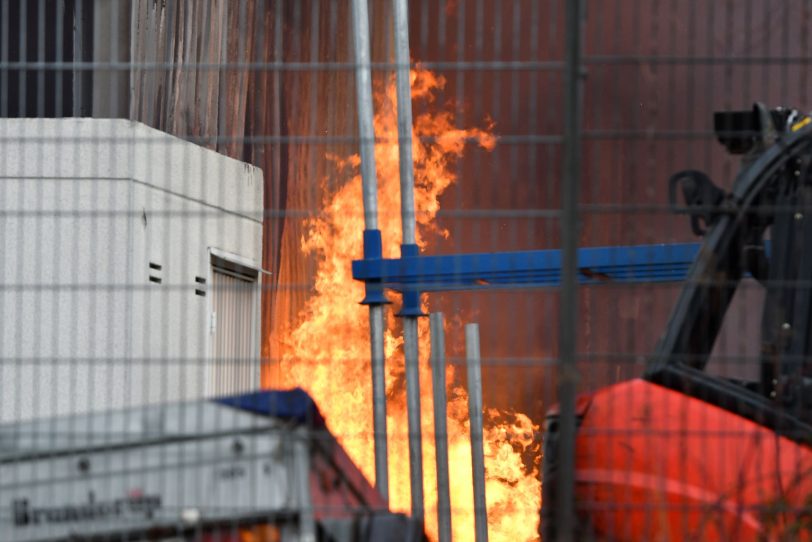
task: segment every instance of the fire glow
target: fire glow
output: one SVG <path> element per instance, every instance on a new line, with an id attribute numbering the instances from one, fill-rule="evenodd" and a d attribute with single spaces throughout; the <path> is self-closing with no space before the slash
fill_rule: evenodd
<path id="1" fill-rule="evenodd" d="M 352 279 L 350 261 L 362 257 L 363 210 L 359 155 L 347 157 L 331 157 L 344 184 L 328 196 L 318 217 L 308 221 L 301 249 L 316 256 L 318 262 L 314 289 L 293 329 L 284 337 L 275 337 L 281 346 L 281 385 L 303 387 L 315 399 L 330 428 L 368 479 L 375 483 L 369 337 L 367 307 L 358 304 L 364 295 L 364 285 Z M 541 500 L 538 470 L 540 452 L 533 436 L 537 428 L 525 414 L 486 409 L 484 435 L 489 539 L 515 542 L 538 539 L 537 528 Z M 442 110 L 414 117 L 413 142 L 417 244 L 424 249 L 430 236 L 449 236 L 434 223 L 442 193 L 457 180 L 452 166 L 463 154 L 467 141 L 474 140 L 485 149 L 493 150 L 496 140 L 486 129 L 455 129 L 452 112 Z M 407 420 L 402 339 L 394 310 L 387 311 L 385 339 L 390 501 L 392 510 L 408 512 L 410 503 Z M 377 144 L 375 153 L 378 176 L 379 225 L 382 235 L 385 258 L 399 257 L 401 225 L 395 84 L 393 76 L 375 92 L 375 132 L 384 143 Z M 471 458 L 466 391 L 455 376 L 455 367 L 447 368 L 449 462 L 453 534 L 454 540 L 473 540 L 474 527 Z M 419 319 L 421 398 L 426 527 L 431 538 L 436 540 L 437 501 L 428 319 Z M 432 102 L 445 79 L 420 68 L 411 72 L 413 101 Z M 527 468 L 523 458 L 532 456 L 532 468 Z"/>

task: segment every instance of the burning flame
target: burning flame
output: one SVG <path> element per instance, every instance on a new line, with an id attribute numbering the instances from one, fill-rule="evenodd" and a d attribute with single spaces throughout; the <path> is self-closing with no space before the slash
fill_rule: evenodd
<path id="1" fill-rule="evenodd" d="M 287 336 L 278 339 L 282 347 L 281 372 L 282 384 L 303 387 L 315 398 L 330 428 L 368 479 L 374 482 L 374 452 L 367 308 L 358 304 L 364 295 L 364 285 L 352 279 L 350 260 L 362 258 L 363 211 L 359 157 L 333 158 L 338 174 L 349 179 L 326 200 L 320 216 L 308 222 L 301 250 L 317 255 L 318 263 L 314 292 L 303 309 L 298 323 Z M 537 539 L 538 514 L 540 506 L 539 451 L 532 434 L 537 428 L 525 414 L 485 410 L 486 489 L 490 540 L 514 542 Z M 415 116 L 413 143 L 417 244 L 424 249 L 427 235 L 449 236 L 434 224 L 441 194 L 456 180 L 452 167 L 471 138 L 490 151 L 495 145 L 495 137 L 481 129 L 455 129 L 451 112 L 441 111 Z M 402 340 L 394 311 L 388 311 L 385 338 L 387 376 L 390 505 L 393 510 L 408 512 L 410 505 L 409 468 Z M 395 85 L 394 76 L 376 90 L 375 134 L 384 140 L 375 151 L 379 184 L 379 221 L 385 257 L 398 257 L 401 229 Z M 474 527 L 471 458 L 466 390 L 457 383 L 453 366 L 447 368 L 449 461 L 453 534 L 455 540 L 473 540 Z M 428 319 L 420 319 L 419 328 L 424 485 L 427 532 L 436 540 L 436 480 L 431 378 L 428 357 L 430 349 Z M 411 72 L 412 99 L 431 102 L 446 80 L 420 68 Z M 532 466 L 526 467 L 524 457 L 533 456 Z"/>

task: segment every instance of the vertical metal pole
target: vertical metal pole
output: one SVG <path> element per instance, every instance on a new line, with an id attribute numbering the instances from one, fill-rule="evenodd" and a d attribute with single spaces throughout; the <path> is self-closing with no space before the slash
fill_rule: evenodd
<path id="1" fill-rule="evenodd" d="M 433 393 L 435 439 L 435 448 L 438 501 L 437 505 L 439 542 L 451 542 L 451 518 L 449 476 L 447 426 L 446 368 L 444 322 L 442 313 L 430 314 L 431 360 Z"/>
<path id="2" fill-rule="evenodd" d="M 422 520 L 424 514 L 423 505 L 424 501 L 423 486 L 422 451 L 421 408 L 419 381 L 419 374 L 417 318 L 408 316 L 403 318 L 405 366 L 406 364 L 407 407 L 409 442 L 411 509 L 413 518 Z"/>
<path id="3" fill-rule="evenodd" d="M 417 255 L 415 228 L 414 188 L 412 148 L 412 124 L 408 22 L 408 0 L 393 0 L 395 37 L 396 85 L 397 97 L 400 186 L 402 222 L 402 256 Z M 410 469 L 411 509 L 413 518 L 423 518 L 424 511 L 421 421 L 417 316 L 420 312 L 418 292 L 404 293 L 403 311 L 404 349 L 406 374 Z"/>
<path id="4" fill-rule="evenodd" d="M 352 0 L 353 31 L 356 67 L 356 89 L 360 144 L 363 202 L 366 233 L 378 229 L 377 204 L 377 185 L 374 148 L 373 104 L 372 100 L 368 9 L 367 0 Z M 386 502 L 389 498 L 388 475 L 385 371 L 384 346 L 384 322 L 383 305 L 370 303 L 369 310 L 373 398 L 373 418 L 375 457 L 376 488 Z"/>
<path id="5" fill-rule="evenodd" d="M 470 428 L 474 498 L 475 530 L 475 541 L 480 542 L 486 542 L 488 538 L 483 437 L 483 414 L 482 383 L 480 359 L 479 324 L 466 324 L 465 329 L 467 376 L 468 386 Z"/>
<path id="6" fill-rule="evenodd" d="M 293 463 L 295 470 L 295 481 L 300 503 L 299 528 L 299 541 L 304 542 L 317 542 L 317 531 L 312 497 L 309 480 L 311 468 L 310 458 L 311 454 L 311 442 L 316 438 L 310 433 L 314 429 L 303 427 L 293 432 L 292 436 L 294 441 L 291 450 L 293 454 Z"/>
<path id="7" fill-rule="evenodd" d="M 575 403 L 578 379 L 576 363 L 577 283 L 578 206 L 581 151 L 580 147 L 581 101 L 581 40 L 582 0 L 568 0 L 566 8 L 566 41 L 564 147 L 561 229 L 562 249 L 562 270 L 560 303 L 559 370 L 558 397 L 560 405 L 559 470 L 557 477 L 557 509 L 556 514 L 557 538 L 561 541 L 571 540 L 574 534 L 575 524 L 574 480 L 575 432 L 576 428 Z"/>
<path id="8" fill-rule="evenodd" d="M 408 0 L 394 0 L 395 38 L 395 58 L 397 69 L 396 73 L 398 144 L 399 142 L 399 164 L 401 195 L 402 229 L 403 244 L 414 244 L 416 239 L 415 230 L 415 213 L 412 146 L 412 118 L 410 76 L 410 60 L 408 14 Z"/>
<path id="9" fill-rule="evenodd" d="M 389 499 L 388 472 L 388 454 L 387 435 L 385 366 L 384 343 L 384 309 L 382 305 L 370 305 L 369 310 L 373 397 L 373 423 L 375 458 L 376 489 L 387 504 Z"/>
<path id="10" fill-rule="evenodd" d="M 127 62 L 130 58 L 130 27 L 132 19 L 129 15 L 131 11 L 130 0 L 119 0 L 112 2 L 108 0 L 93 0 L 93 40 L 92 61 L 101 64 L 108 62 Z M 92 116 L 98 118 L 127 118 L 129 110 L 129 95 L 127 91 L 129 74 L 128 70 L 97 68 L 92 73 Z"/>
<path id="11" fill-rule="evenodd" d="M 373 117 L 372 83 L 370 53 L 370 41 L 368 14 L 368 6 L 366 0 L 352 0 L 352 14 L 354 26 L 354 36 L 356 88 L 360 144 L 362 184 L 365 228 L 371 230 L 378 228 L 377 200 L 377 184 L 375 158 L 374 152 L 375 148 Z"/>
<path id="12" fill-rule="evenodd" d="M 74 63 L 77 64 L 84 61 L 84 53 L 85 49 L 84 38 L 84 24 L 83 1 L 77 1 L 74 6 L 73 44 L 74 50 Z M 84 75 L 84 71 L 77 68 L 73 70 L 73 116 L 78 117 L 84 116 L 82 111 L 85 106 L 83 102 L 84 93 L 83 89 Z"/>

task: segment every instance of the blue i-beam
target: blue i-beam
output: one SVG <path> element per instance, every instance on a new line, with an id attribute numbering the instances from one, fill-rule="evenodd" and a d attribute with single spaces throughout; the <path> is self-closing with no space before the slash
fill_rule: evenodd
<path id="1" fill-rule="evenodd" d="M 558 286 L 561 278 L 561 254 L 558 249 L 545 250 L 447 255 L 406 255 L 397 259 L 369 258 L 352 262 L 353 278 L 374 285 L 378 288 L 415 293 L 492 288 L 541 288 Z M 645 245 L 595 247 L 578 249 L 579 280 L 582 284 L 675 282 L 684 280 L 700 248 L 701 243 L 678 243 Z"/>

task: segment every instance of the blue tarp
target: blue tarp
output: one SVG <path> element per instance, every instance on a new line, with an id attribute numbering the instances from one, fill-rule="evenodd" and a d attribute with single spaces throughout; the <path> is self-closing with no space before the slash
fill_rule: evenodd
<path id="1" fill-rule="evenodd" d="M 300 388 L 289 390 L 265 390 L 238 395 L 218 398 L 213 401 L 218 403 L 265 416 L 295 421 L 299 423 L 312 426 L 323 427 L 325 422 L 316 404 L 308 394 Z"/>

